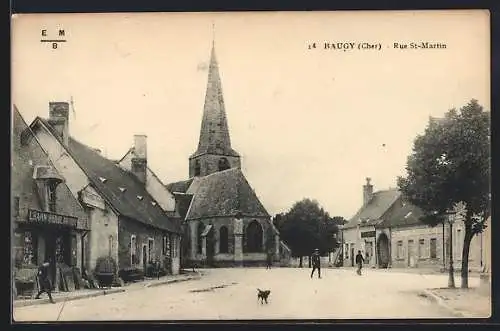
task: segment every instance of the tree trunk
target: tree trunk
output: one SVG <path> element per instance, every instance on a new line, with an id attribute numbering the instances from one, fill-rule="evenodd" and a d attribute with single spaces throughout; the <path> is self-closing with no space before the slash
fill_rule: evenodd
<path id="1" fill-rule="evenodd" d="M 463 247 L 462 253 L 461 276 L 461 288 L 468 288 L 468 264 L 470 247 L 471 241 L 473 237 L 471 220 L 467 217 L 465 224 L 465 231 Z"/>
<path id="2" fill-rule="evenodd" d="M 303 259 L 302 254 L 299 258 L 299 268 L 302 268 L 303 266 Z"/>
<path id="3" fill-rule="evenodd" d="M 313 267 L 312 266 L 311 260 L 311 256 L 308 256 L 308 260 L 309 268 Z"/>

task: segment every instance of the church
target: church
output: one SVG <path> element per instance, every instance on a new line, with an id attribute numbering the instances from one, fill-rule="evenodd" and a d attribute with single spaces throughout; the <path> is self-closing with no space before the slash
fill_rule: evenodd
<path id="1" fill-rule="evenodd" d="M 212 45 L 204 107 L 198 146 L 196 150 L 189 158 L 189 179 L 165 185 L 175 197 L 179 212 L 184 219 L 183 228 L 182 263 L 184 267 L 193 266 L 218 267 L 241 266 L 253 266 L 265 264 L 269 256 L 277 262 L 290 251 L 280 240 L 279 234 L 272 222 L 270 216 L 245 177 L 241 169 L 241 155 L 232 149 L 217 60 L 214 46 Z"/>

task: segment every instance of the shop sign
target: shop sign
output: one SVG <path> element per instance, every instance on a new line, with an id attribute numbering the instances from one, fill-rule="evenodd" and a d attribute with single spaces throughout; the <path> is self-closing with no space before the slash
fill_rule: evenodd
<path id="1" fill-rule="evenodd" d="M 365 231 L 367 232 L 362 232 L 361 234 L 361 238 L 364 238 L 375 237 L 376 233 L 375 231 Z"/>
<path id="2" fill-rule="evenodd" d="M 77 225 L 77 218 L 75 217 L 57 214 L 29 209 L 28 212 L 28 221 L 32 223 L 45 224 L 56 224 L 70 226 L 76 229 Z"/>

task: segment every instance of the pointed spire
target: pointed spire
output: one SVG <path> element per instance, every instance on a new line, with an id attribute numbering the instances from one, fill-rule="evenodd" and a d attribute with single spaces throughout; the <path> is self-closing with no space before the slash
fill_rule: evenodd
<path id="1" fill-rule="evenodd" d="M 239 156 L 239 154 L 231 148 L 231 144 L 223 96 L 222 87 L 215 51 L 215 45 L 213 40 L 210 60 L 206 93 L 198 148 L 194 155 L 198 155 L 204 153 L 208 153 L 220 155 L 235 156 Z"/>

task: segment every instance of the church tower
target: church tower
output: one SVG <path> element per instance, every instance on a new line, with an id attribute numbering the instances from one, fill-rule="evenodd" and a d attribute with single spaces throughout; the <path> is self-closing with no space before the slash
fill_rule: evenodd
<path id="1" fill-rule="evenodd" d="M 213 173 L 231 168 L 241 168 L 240 156 L 231 146 L 229 131 L 224 103 L 221 83 L 218 66 L 215 53 L 214 43 L 212 46 L 205 100 L 198 147 L 195 153 L 192 154 L 189 159 L 189 177 L 200 176 L 205 176 Z"/>

